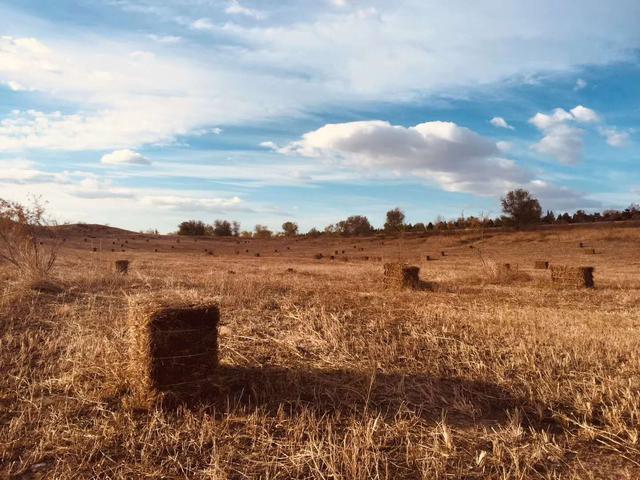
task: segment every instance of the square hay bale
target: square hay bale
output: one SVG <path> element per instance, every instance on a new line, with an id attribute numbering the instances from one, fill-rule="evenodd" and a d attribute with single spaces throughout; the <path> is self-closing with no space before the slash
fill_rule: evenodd
<path id="1" fill-rule="evenodd" d="M 191 301 L 180 299 L 138 296 L 131 299 L 129 305 L 129 375 L 136 402 L 146 406 L 152 406 L 161 400 L 167 404 L 197 398 L 211 388 L 214 374 L 218 365 L 218 337 L 219 307 L 214 301 Z"/>
<path id="2" fill-rule="evenodd" d="M 560 286 L 580 288 L 594 288 L 594 279 L 593 277 L 594 267 L 589 266 L 585 267 L 578 267 L 558 265 L 553 265 L 550 267 L 551 271 L 551 280 L 553 284 Z"/>
<path id="3" fill-rule="evenodd" d="M 549 268 L 549 262 L 547 261 L 543 261 L 539 260 L 534 262 L 534 268 L 537 269 L 545 269 L 545 270 Z"/>
<path id="4" fill-rule="evenodd" d="M 121 273 L 124 274 L 128 273 L 129 265 L 130 264 L 129 260 L 116 260 L 114 263 L 115 269 L 117 273 Z"/>
<path id="5" fill-rule="evenodd" d="M 414 289 L 418 289 L 420 285 L 419 274 L 419 267 L 411 266 L 401 263 L 384 263 L 384 271 L 383 282 L 385 289 L 398 290 L 406 288 Z"/>

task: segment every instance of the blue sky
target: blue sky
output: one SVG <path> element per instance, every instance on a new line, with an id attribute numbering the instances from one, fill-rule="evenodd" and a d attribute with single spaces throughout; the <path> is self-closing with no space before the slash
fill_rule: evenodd
<path id="1" fill-rule="evenodd" d="M 259 222 L 276 229 L 286 220 L 298 221 L 302 230 L 335 222 L 353 214 L 364 214 L 380 226 L 386 210 L 400 205 L 412 222 L 479 214 L 499 215 L 499 197 L 510 188 L 525 187 L 540 198 L 543 208 L 557 210 L 622 208 L 640 200 L 640 28 L 640 4 L 636 0 L 519 2 L 318 0 L 314 1 L 182 0 L 56 0 L 0 2 L 0 197 L 23 200 L 34 194 L 43 196 L 57 220 L 107 223 L 137 230 L 151 228 L 170 231 L 183 219 L 238 219 L 247 230 Z"/>

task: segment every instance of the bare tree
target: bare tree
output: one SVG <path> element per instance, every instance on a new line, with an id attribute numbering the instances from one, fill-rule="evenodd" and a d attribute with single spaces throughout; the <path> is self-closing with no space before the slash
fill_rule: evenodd
<path id="1" fill-rule="evenodd" d="M 38 198 L 33 198 L 30 205 L 23 205 L 17 202 L 0 199 L 0 261 L 11 266 L 21 274 L 33 279 L 47 278 L 55 264 L 59 247 L 59 242 L 53 234 L 45 217 L 45 207 Z"/>

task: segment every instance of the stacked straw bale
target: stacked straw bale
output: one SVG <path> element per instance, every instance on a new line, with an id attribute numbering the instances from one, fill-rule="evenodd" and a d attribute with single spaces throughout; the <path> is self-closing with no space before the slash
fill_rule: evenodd
<path id="1" fill-rule="evenodd" d="M 130 298 L 129 307 L 130 359 L 129 366 L 129 375 L 136 402 L 141 405 L 152 406 L 159 403 L 171 404 L 197 398 L 211 389 L 213 376 L 218 365 L 218 339 L 219 307 L 214 301 L 198 301 L 175 298 L 138 296 Z"/>
<path id="2" fill-rule="evenodd" d="M 128 273 L 129 265 L 129 260 L 116 260 L 114 263 L 115 268 L 116 272 L 123 274 L 124 274 Z"/>
<path id="3" fill-rule="evenodd" d="M 384 263 L 384 273 L 383 282 L 385 289 L 398 290 L 406 288 L 414 289 L 418 289 L 420 285 L 419 274 L 419 267 L 411 266 L 401 263 Z"/>
<path id="4" fill-rule="evenodd" d="M 577 267 L 557 265 L 551 265 L 551 279 L 553 284 L 560 286 L 583 288 L 594 288 L 594 280 L 593 276 L 594 268 L 589 266 L 585 267 Z"/>

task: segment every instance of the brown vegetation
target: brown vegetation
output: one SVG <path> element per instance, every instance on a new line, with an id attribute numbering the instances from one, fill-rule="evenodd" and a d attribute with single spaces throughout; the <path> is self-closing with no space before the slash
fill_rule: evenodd
<path id="1" fill-rule="evenodd" d="M 59 288 L 26 289 L 11 266 L 0 267 L 0 478 L 84 478 L 459 479 L 640 479 L 640 255 L 636 228 L 569 231 L 498 233 L 487 239 L 460 235 L 391 239 L 360 238 L 369 255 L 383 256 L 386 262 L 415 264 L 436 287 L 430 290 L 385 290 L 378 262 L 317 262 L 314 252 L 350 249 L 346 239 L 250 239 L 251 248 L 263 256 L 235 255 L 235 239 L 205 239 L 177 244 L 173 238 L 127 234 L 135 275 L 114 275 L 113 263 L 122 254 L 91 250 L 91 229 L 67 235 L 52 276 Z M 177 306 L 176 297 L 201 302 L 214 296 L 220 307 L 219 353 L 210 395 L 201 402 L 172 409 L 137 409 L 129 359 L 129 295 L 164 299 Z M 550 271 L 533 269 L 536 258 L 558 265 L 574 265 L 585 257 L 576 247 L 580 239 L 599 250 L 588 261 L 598 272 L 594 289 L 552 285 Z M 508 263 L 522 276 L 515 281 L 487 281 L 487 266 Z M 448 256 L 426 263 L 425 254 L 444 250 Z M 118 234 L 99 234 L 92 241 L 107 244 Z M 217 252 L 203 262 L 202 246 Z M 192 339 L 183 346 L 195 349 L 201 339 Z M 132 318 L 149 319 L 154 315 L 132 313 Z"/>

